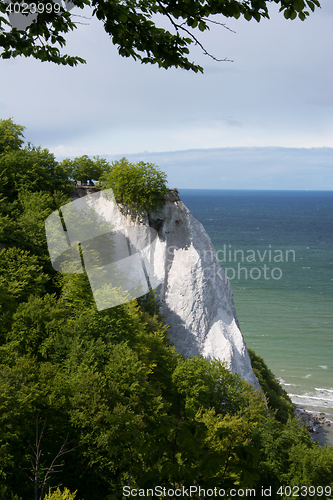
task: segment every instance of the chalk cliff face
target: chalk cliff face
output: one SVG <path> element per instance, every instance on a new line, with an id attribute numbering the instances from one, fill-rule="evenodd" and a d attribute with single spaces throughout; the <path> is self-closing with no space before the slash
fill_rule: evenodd
<path id="1" fill-rule="evenodd" d="M 106 192 L 98 193 L 86 197 L 88 205 L 93 204 L 97 216 L 112 223 L 114 230 L 126 235 L 130 255 L 139 252 L 148 286 L 157 287 L 157 296 L 161 303 L 162 312 L 169 327 L 169 336 L 178 351 L 186 357 L 197 355 L 225 360 L 232 373 L 239 373 L 241 377 L 259 389 L 259 383 L 253 372 L 248 352 L 237 320 L 230 283 L 224 274 L 211 241 L 202 224 L 197 221 L 183 203 L 179 199 L 178 194 L 175 190 L 170 192 L 161 210 L 149 214 L 142 220 L 133 221 L 131 217 L 108 198 Z M 149 253 L 141 252 L 142 248 L 149 248 Z M 132 236 L 140 233 L 140 239 Z M 137 233 L 134 226 L 140 226 Z"/>
<path id="2" fill-rule="evenodd" d="M 243 378 L 259 389 L 259 382 L 253 372 L 248 352 L 237 320 L 230 282 L 225 276 L 218 260 L 212 243 L 202 224 L 195 219 L 183 203 L 177 197 L 172 201 L 166 201 L 164 207 L 159 213 L 149 214 L 149 225 L 158 231 L 159 259 L 155 261 L 158 268 L 156 272 L 160 276 L 163 271 L 163 282 L 158 288 L 158 297 L 162 305 L 162 312 L 168 325 L 170 325 L 169 336 L 178 351 L 186 357 L 197 355 L 225 360 L 233 373 L 239 373 Z"/>

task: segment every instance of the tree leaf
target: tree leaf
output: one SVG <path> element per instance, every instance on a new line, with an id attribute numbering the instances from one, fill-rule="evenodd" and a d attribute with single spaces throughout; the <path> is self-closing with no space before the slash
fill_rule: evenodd
<path id="1" fill-rule="evenodd" d="M 294 0 L 293 4 L 293 8 L 297 11 L 300 12 L 305 8 L 305 5 L 304 0 Z"/>

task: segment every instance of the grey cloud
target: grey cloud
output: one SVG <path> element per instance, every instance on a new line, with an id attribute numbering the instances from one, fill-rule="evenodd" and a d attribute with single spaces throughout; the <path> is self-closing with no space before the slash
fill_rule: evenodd
<path id="1" fill-rule="evenodd" d="M 131 162 L 142 161 L 155 163 L 168 174 L 169 186 L 181 188 L 232 189 L 303 189 L 328 190 L 333 189 L 333 148 L 260 148 L 222 148 L 179 151 L 160 153 L 144 153 L 132 155 L 105 155 L 109 161 L 118 159 L 122 156 L 126 156 Z"/>
<path id="2" fill-rule="evenodd" d="M 256 145 L 305 146 L 332 146 L 332 113 L 326 108 L 332 99 L 329 63 L 332 32 L 330 18 L 332 0 L 322 0 L 322 8 L 303 23 L 297 21 L 289 22 L 276 12 L 276 6 L 272 5 L 272 20 L 252 23 L 242 20 L 229 20 L 227 24 L 238 33 L 234 34 L 218 26 L 212 26 L 211 31 L 200 35 L 207 49 L 218 57 L 230 57 L 235 63 L 218 63 L 201 54 L 200 47 L 193 47 L 191 58 L 203 65 L 206 71 L 204 75 L 173 69 L 167 71 L 120 57 L 100 23 L 95 18 L 68 35 L 68 53 L 84 56 L 89 64 L 75 68 L 65 68 L 24 58 L 2 62 L 2 71 L 5 76 L 0 83 L 0 106 L 2 118 L 13 117 L 14 121 L 27 127 L 26 136 L 32 143 L 58 151 L 60 146 L 87 154 L 117 153 L 122 150 L 131 152 L 143 150 L 173 151 L 177 149 Z M 20 86 L 24 78 L 24 93 Z"/>

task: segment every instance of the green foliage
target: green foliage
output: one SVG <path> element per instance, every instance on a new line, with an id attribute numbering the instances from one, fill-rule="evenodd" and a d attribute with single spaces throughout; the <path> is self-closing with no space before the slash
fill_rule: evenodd
<path id="1" fill-rule="evenodd" d="M 215 466 L 215 477 L 216 485 L 223 485 L 226 489 L 231 487 L 238 483 L 245 487 L 253 487 L 259 478 L 256 472 L 258 453 L 253 447 L 249 445 L 249 436 L 252 426 L 248 419 L 235 415 L 227 415 L 223 416 L 216 413 L 214 409 L 199 412 L 197 418 L 207 426 L 207 436 L 206 441 L 216 457 L 218 459 Z"/>
<path id="2" fill-rule="evenodd" d="M 72 493 L 66 488 L 62 491 L 58 488 L 52 492 L 50 490 L 49 492 L 44 498 L 44 500 L 75 500 L 76 496 L 76 492 Z"/>
<path id="3" fill-rule="evenodd" d="M 46 242 L 45 227 L 45 220 L 54 210 L 70 201 L 68 196 L 72 188 L 66 173 L 55 160 L 54 156 L 45 149 L 31 147 L 21 148 L 23 142 L 21 138 L 23 127 L 13 124 L 12 120 L 1 120 L 0 125 L 0 135 L 4 140 L 8 147 L 4 148 L 0 158 L 0 251 L 5 248 L 16 248 L 29 253 L 34 259 L 34 264 L 40 267 L 41 277 L 47 274 L 54 275 L 50 260 Z M 0 298 L 2 319 L 4 320 L 3 314 L 7 314 L 11 306 L 13 295 L 10 291 L 12 284 L 8 289 L 3 288 L 0 292 Z M 14 273 L 17 277 L 20 273 L 19 265 L 23 265 L 22 255 L 20 259 L 16 258 L 16 269 Z M 56 287 L 50 280 L 46 287 L 47 292 L 56 291 Z M 36 286 L 37 295 L 40 289 L 37 279 Z M 23 300 L 23 296 L 17 300 Z M 5 272 L 4 268 L 0 274 Z"/>
<path id="4" fill-rule="evenodd" d="M 0 368 L 0 469 L 5 475 L 7 488 L 23 498 L 32 497 L 33 485 L 29 479 L 32 474 L 30 459 L 35 460 L 35 441 L 44 432 L 42 442 L 41 469 L 49 467 L 68 435 L 69 430 L 68 421 L 65 417 L 67 409 L 66 402 L 66 392 L 68 383 L 64 380 L 57 367 L 48 363 L 38 364 L 35 360 L 28 357 L 12 357 L 11 362 L 4 363 L 1 354 Z"/>
<path id="5" fill-rule="evenodd" d="M 295 418 L 290 417 L 287 423 L 283 424 L 272 418 L 264 419 L 260 418 L 257 426 L 253 428 L 251 441 L 260 454 L 257 470 L 259 477 L 258 483 L 265 488 L 271 487 L 273 491 L 277 491 L 280 486 L 329 486 L 333 487 L 332 473 L 333 461 L 332 448 L 327 446 L 321 447 L 313 442 L 305 427 L 301 428 Z M 312 495 L 313 498 L 319 498 L 323 495 Z M 286 500 L 286 496 L 280 497 Z"/>
<path id="6" fill-rule="evenodd" d="M 94 299 L 88 278 L 86 273 L 72 273 L 65 273 L 57 276 L 57 281 L 58 285 L 61 289 L 61 296 L 65 304 L 66 305 L 79 309 L 94 307 Z"/>
<path id="7" fill-rule="evenodd" d="M 67 310 L 62 302 L 57 300 L 55 295 L 46 294 L 42 297 L 30 296 L 28 301 L 20 303 L 12 317 L 12 324 L 6 336 L 7 346 L 15 346 L 15 352 L 20 355 L 27 354 L 41 360 L 49 358 L 55 349 L 55 345 L 59 331 L 66 322 L 68 315 Z"/>
<path id="8" fill-rule="evenodd" d="M 160 301 L 157 300 L 156 294 L 156 290 L 151 289 L 149 292 L 142 296 L 137 299 L 137 301 L 139 305 L 142 310 L 148 312 L 150 316 L 159 315 L 160 309 Z"/>
<path id="9" fill-rule="evenodd" d="M 52 212 L 55 207 L 54 198 L 51 193 L 43 191 L 37 192 L 30 192 L 26 190 L 21 190 L 18 196 L 18 202 L 17 209 L 22 211 L 17 217 L 17 229 L 20 230 L 21 236 L 20 244 L 35 253 L 46 253 L 47 245 L 45 230 L 45 220 Z"/>
<path id="10" fill-rule="evenodd" d="M 48 279 L 47 275 L 42 272 L 42 268 L 38 262 L 38 258 L 26 251 L 14 247 L 12 248 L 4 249 L 0 251 L 0 287 L 5 288 L 12 297 L 19 302 L 28 299 L 29 295 L 34 294 L 42 294 L 45 289 L 45 284 Z"/>
<path id="11" fill-rule="evenodd" d="M 42 178 L 38 177 L 41 155 L 37 153 L 36 169 L 31 165 L 26 172 L 18 165 L 18 173 L 7 169 L 8 186 L 12 186 L 10 197 L 0 196 L 0 227 L 2 242 L 0 253 L 0 500 L 20 500 L 43 496 L 47 489 L 52 489 L 45 498 L 69 500 L 77 497 L 92 500 L 122 497 L 122 488 L 180 487 L 193 485 L 193 479 L 203 488 L 223 487 L 228 493 L 235 487 L 255 487 L 260 496 L 261 486 L 277 489 L 282 485 L 332 485 L 333 467 L 332 448 L 319 446 L 312 441 L 307 430 L 299 427 L 289 400 L 262 359 L 250 350 L 253 368 L 261 383 L 268 402 L 236 374 L 232 374 L 220 361 L 198 357 L 187 359 L 176 353 L 168 338 L 168 326 L 164 324 L 153 289 L 143 297 L 103 311 L 97 311 L 86 274 L 56 274 L 48 262 L 44 228 L 45 217 L 68 200 L 66 183 L 58 185 L 52 173 L 59 167 L 46 152 L 44 157 L 51 168 L 40 169 Z M 100 160 L 106 180 L 118 170 L 127 173 L 134 167 L 145 180 L 158 177 L 161 181 L 158 200 L 164 190 L 164 175 L 142 163 L 134 166 L 123 160 L 111 166 Z M 24 152 L 22 158 L 31 150 L 21 150 L 19 142 L 0 157 L 9 165 L 8 156 Z M 150 208 L 153 197 L 150 184 L 145 201 Z M 123 182 L 124 193 L 131 195 L 132 184 Z M 22 189 L 22 178 L 28 179 L 29 191 Z M 134 182 L 144 183 L 141 177 L 133 175 Z M 139 198 L 127 202 L 137 207 Z M 60 483 L 66 486 L 65 490 L 55 489 Z"/>
<path id="12" fill-rule="evenodd" d="M 6 120 L 0 119 L 0 155 L 7 153 L 11 151 L 20 149 L 20 148 L 25 141 L 20 137 L 24 137 L 23 134 L 25 127 L 18 125 L 13 123 L 12 119 L 8 119 Z"/>
<path id="13" fill-rule="evenodd" d="M 292 448 L 289 459 L 290 463 L 290 469 L 289 473 L 290 477 L 290 485 L 298 485 L 300 484 L 308 486 L 331 486 L 333 492 L 333 448 L 327 445 L 322 448 L 319 446 L 314 446 L 309 449 L 304 443 L 298 443 Z M 319 497 L 323 495 L 318 495 Z"/>
<path id="14" fill-rule="evenodd" d="M 177 366 L 173 373 L 173 382 L 177 388 L 178 394 L 182 396 L 185 412 L 188 416 L 192 416 L 198 412 L 201 408 L 212 408 L 219 414 L 224 415 L 241 415 L 252 420 L 256 418 L 258 414 L 265 412 L 266 402 L 248 383 L 241 379 L 239 375 L 233 374 L 226 368 L 225 364 L 218 360 L 211 360 L 204 358 L 193 357 L 185 360 Z"/>
<path id="15" fill-rule="evenodd" d="M 200 44 L 194 30 L 197 26 L 200 33 L 209 29 L 210 16 L 221 14 L 225 17 L 232 17 L 237 19 L 242 16 L 249 21 L 254 18 L 258 23 L 261 18 L 269 18 L 268 7 L 271 0 L 242 1 L 244 0 L 204 0 L 200 2 L 189 0 L 182 2 L 128 0 L 122 2 L 98 0 L 73 0 L 74 4 L 81 9 L 92 4 L 93 10 L 92 14 L 102 21 L 106 32 L 110 35 L 113 44 L 117 46 L 119 54 L 124 57 L 132 57 L 144 63 L 156 64 L 162 68 L 176 67 L 203 72 L 202 67 L 190 61 L 188 57 L 190 43 Z M 1 57 L 6 59 L 20 55 L 31 56 L 42 61 L 48 61 L 71 66 L 86 62 L 81 57 L 62 55 L 55 45 L 66 46 L 66 41 L 63 35 L 77 27 L 69 12 L 62 8 L 60 15 L 54 12 L 38 14 L 38 22 L 34 21 L 26 30 L 8 29 L 9 24 L 4 17 L 0 17 L 0 45 L 3 49 Z M 311 11 L 320 6 L 319 0 L 273 0 L 278 4 L 286 19 L 294 19 L 298 16 L 301 20 L 305 20 L 309 15 L 308 7 Z M 158 27 L 155 20 L 162 16 L 170 25 L 170 30 Z M 0 0 L 0 12 L 5 13 L 7 2 Z"/>
<path id="16" fill-rule="evenodd" d="M 112 163 L 111 171 L 106 173 L 101 176 L 100 181 L 104 188 L 112 188 L 117 201 L 126 205 L 132 210 L 141 212 L 154 210 L 162 206 L 164 197 L 168 190 L 166 186 L 166 174 L 162 172 L 154 165 L 149 163 L 139 162 L 135 164 L 129 162 L 124 157 L 120 160 Z"/>
<path id="17" fill-rule="evenodd" d="M 276 418 L 280 421 L 284 423 L 288 422 L 288 418 L 294 414 L 295 408 L 285 390 L 284 390 L 276 379 L 273 373 L 269 369 L 262 358 L 251 349 L 248 349 L 253 370 L 259 381 L 260 385 L 266 396 L 269 408 L 276 412 Z"/>
<path id="18" fill-rule="evenodd" d="M 43 191 L 53 192 L 57 190 L 65 191 L 69 194 L 71 187 L 66 174 L 56 161 L 54 155 L 50 153 L 47 149 L 36 148 L 31 146 L 24 149 L 14 149 L 0 156 L 0 194 L 7 198 L 10 203 L 17 198 L 19 192 L 23 190 L 32 192 Z"/>
<path id="19" fill-rule="evenodd" d="M 98 180 L 104 171 L 108 169 L 109 164 L 105 159 L 101 159 L 98 157 L 94 157 L 94 160 L 89 158 L 86 154 L 85 156 L 78 157 L 73 160 L 67 159 L 63 160 L 60 165 L 71 179 L 78 181 L 81 181 L 82 184 L 86 184 L 90 180 Z"/>
<path id="20" fill-rule="evenodd" d="M 7 486 L 1 485 L 0 486 L 0 500 L 22 500 L 22 498 L 17 496 L 16 494 L 10 493 L 10 492 Z"/>

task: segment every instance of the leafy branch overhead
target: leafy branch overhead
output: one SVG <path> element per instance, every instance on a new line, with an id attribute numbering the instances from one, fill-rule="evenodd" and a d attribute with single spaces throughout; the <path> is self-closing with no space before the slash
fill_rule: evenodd
<path id="1" fill-rule="evenodd" d="M 196 72 L 203 71 L 202 67 L 189 60 L 189 46 L 193 43 L 199 45 L 206 55 L 216 58 L 207 52 L 198 37 L 196 29 L 202 32 L 209 30 L 210 23 L 216 23 L 225 27 L 224 23 L 212 16 L 221 15 L 225 18 L 238 18 L 242 16 L 249 21 L 254 18 L 258 23 L 261 18 L 269 18 L 268 7 L 270 3 L 277 3 L 285 18 L 291 20 L 297 18 L 304 20 L 320 5 L 319 0 L 73 0 L 72 4 L 81 9 L 87 6 L 92 7 L 92 14 L 103 22 L 105 31 L 110 35 L 113 44 L 117 46 L 120 56 L 137 58 L 142 63 L 156 64 L 162 68 L 178 67 Z M 21 55 L 59 64 L 73 66 L 86 61 L 81 57 L 62 54 L 61 50 L 66 44 L 65 34 L 78 27 L 80 16 L 71 14 L 60 2 L 52 1 L 59 7 L 48 12 L 43 9 L 26 29 L 13 28 L 7 18 L 1 14 L 7 14 L 11 10 L 9 0 L 0 0 L 0 57 L 6 59 Z M 165 24 L 164 20 L 169 21 L 169 29 L 159 27 L 159 22 Z M 27 5 L 36 5 L 36 0 L 26 0 Z"/>

